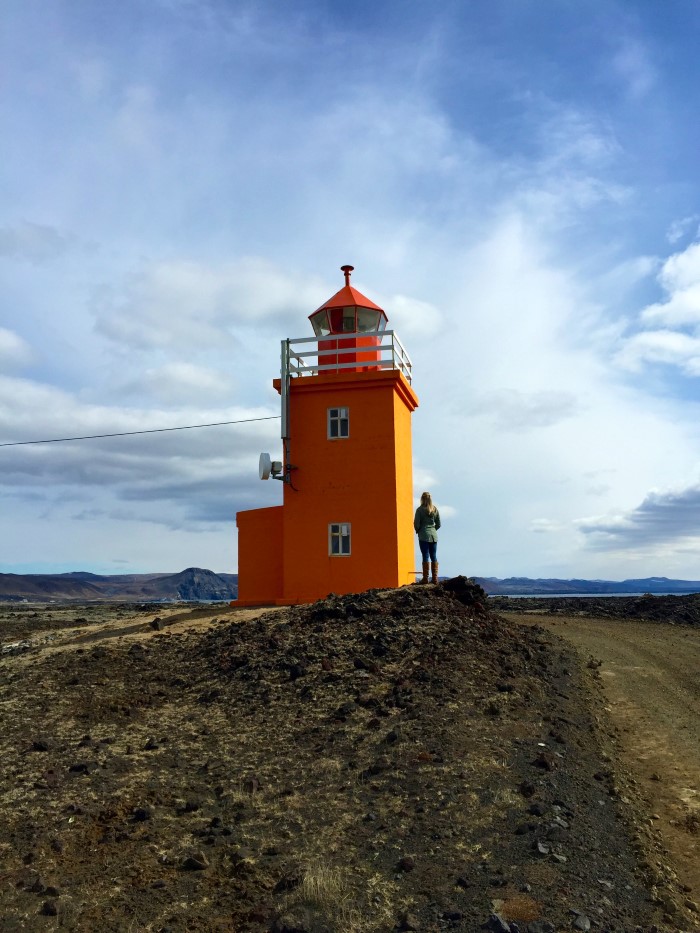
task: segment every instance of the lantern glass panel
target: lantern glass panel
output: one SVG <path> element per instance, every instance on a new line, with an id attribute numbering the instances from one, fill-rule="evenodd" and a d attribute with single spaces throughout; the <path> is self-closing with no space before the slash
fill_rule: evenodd
<path id="1" fill-rule="evenodd" d="M 343 332 L 350 333 L 354 333 L 356 330 L 356 307 L 343 307 L 342 328 Z"/>
<path id="2" fill-rule="evenodd" d="M 327 336 L 330 332 L 330 324 L 329 324 L 327 311 L 325 310 L 320 311 L 311 318 L 311 322 L 316 336 Z"/>
<path id="3" fill-rule="evenodd" d="M 361 308 L 357 308 L 357 332 L 376 332 L 379 328 L 380 318 L 383 317 L 380 312 L 369 309 Z"/>

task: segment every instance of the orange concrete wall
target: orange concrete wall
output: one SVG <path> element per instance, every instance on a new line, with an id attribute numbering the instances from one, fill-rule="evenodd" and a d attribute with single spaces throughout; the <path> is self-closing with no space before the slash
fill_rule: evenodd
<path id="1" fill-rule="evenodd" d="M 360 591 L 372 587 L 398 586 L 413 581 L 412 476 L 410 414 L 418 400 L 403 377 L 396 370 L 319 376 L 292 380 L 290 391 L 290 434 L 289 461 L 296 468 L 292 473 L 292 486 L 284 486 L 284 526 L 283 531 L 284 601 L 303 602 L 324 597 L 328 592 L 343 593 Z M 346 557 L 328 555 L 328 523 L 349 522 L 352 527 L 352 555 Z M 327 408 L 344 406 L 350 409 L 350 438 L 331 440 L 327 438 Z"/>
<path id="2" fill-rule="evenodd" d="M 399 393 L 395 393 L 394 402 L 396 482 L 398 563 L 399 577 L 399 585 L 411 583 L 416 581 L 415 544 L 415 533 L 413 527 L 414 510 L 413 505 L 412 440 L 411 413 L 413 409 Z"/>
<path id="3" fill-rule="evenodd" d="M 239 584 L 238 603 L 261 604 L 273 603 L 283 595 L 283 508 L 279 506 L 238 512 L 236 518 L 238 530 L 238 564 Z"/>

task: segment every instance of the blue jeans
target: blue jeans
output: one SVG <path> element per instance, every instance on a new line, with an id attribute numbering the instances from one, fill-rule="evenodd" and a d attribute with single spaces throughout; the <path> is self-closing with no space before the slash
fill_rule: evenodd
<path id="1" fill-rule="evenodd" d="M 437 563 L 437 542 L 424 541 L 419 539 L 419 546 L 421 551 L 423 562 L 429 562 Z"/>

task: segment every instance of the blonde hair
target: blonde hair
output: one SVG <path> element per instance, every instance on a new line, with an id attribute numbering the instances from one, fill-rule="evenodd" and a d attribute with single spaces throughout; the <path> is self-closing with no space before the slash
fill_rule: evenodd
<path id="1" fill-rule="evenodd" d="M 431 494 L 426 491 L 421 494 L 421 506 L 426 508 L 429 514 L 435 512 L 436 508 L 433 504 Z"/>

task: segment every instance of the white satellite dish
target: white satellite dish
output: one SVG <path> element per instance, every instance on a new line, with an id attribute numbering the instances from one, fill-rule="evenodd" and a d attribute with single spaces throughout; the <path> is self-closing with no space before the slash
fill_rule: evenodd
<path id="1" fill-rule="evenodd" d="M 264 452 L 260 454 L 259 463 L 259 478 L 262 480 L 268 480 L 272 471 L 272 461 L 269 453 Z"/>

